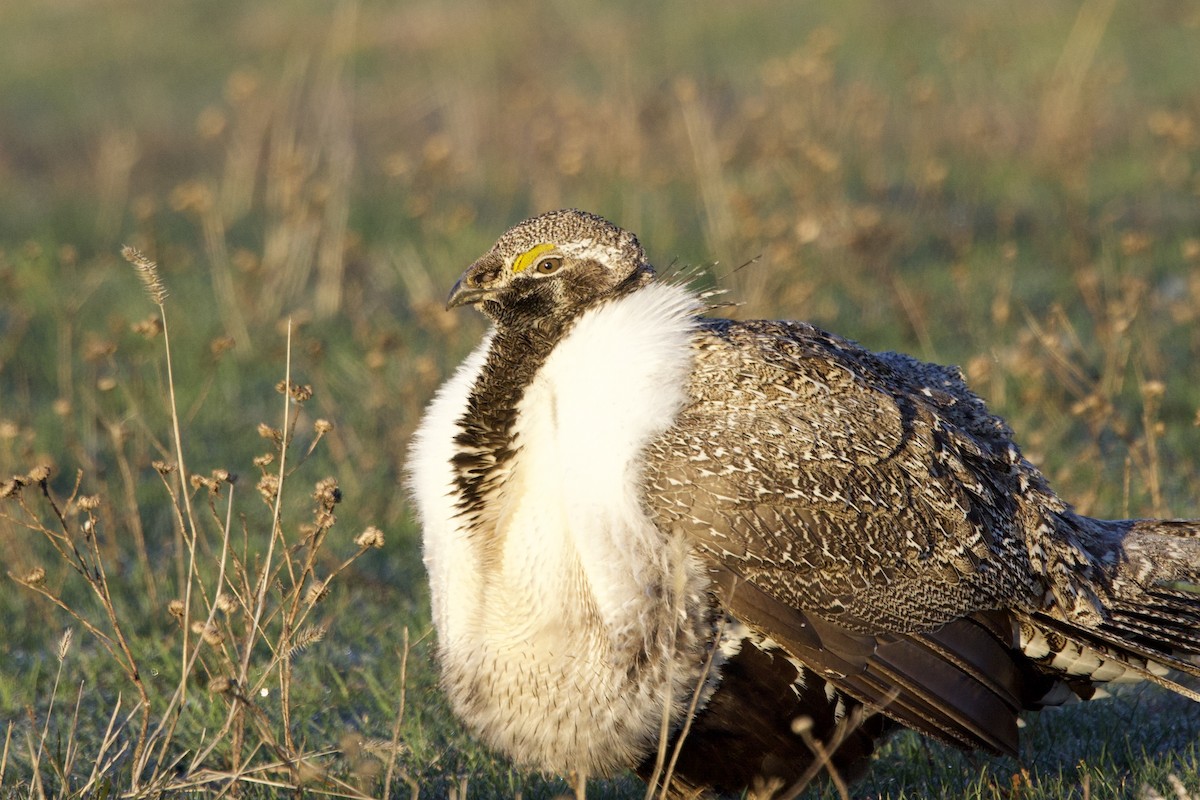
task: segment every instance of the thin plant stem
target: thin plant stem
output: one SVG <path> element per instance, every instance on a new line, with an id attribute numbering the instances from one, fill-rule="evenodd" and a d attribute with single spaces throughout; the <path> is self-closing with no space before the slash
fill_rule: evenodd
<path id="1" fill-rule="evenodd" d="M 406 697 L 407 667 L 410 645 L 409 639 L 410 635 L 408 626 L 403 627 L 400 672 L 400 695 L 397 712 L 393 725 L 391 743 L 383 784 L 383 800 L 390 800 L 390 789 L 394 771 L 402 723 L 405 711 Z"/>

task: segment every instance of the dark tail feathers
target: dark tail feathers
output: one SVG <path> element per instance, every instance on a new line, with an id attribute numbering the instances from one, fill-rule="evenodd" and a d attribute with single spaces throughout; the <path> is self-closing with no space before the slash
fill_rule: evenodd
<path id="1" fill-rule="evenodd" d="M 1102 619 L 1095 625 L 1083 624 L 1051 609 L 1021 616 L 1021 647 L 1025 654 L 1046 670 L 1059 675 L 1080 694 L 1085 696 L 1093 684 L 1146 679 L 1200 702 L 1200 692 L 1169 677 L 1171 669 L 1200 680 L 1200 525 L 1200 521 L 1164 520 L 1130 520 L 1112 521 L 1077 518 L 1087 529 L 1092 563 L 1099 575 L 1092 590 L 1102 605 Z"/>

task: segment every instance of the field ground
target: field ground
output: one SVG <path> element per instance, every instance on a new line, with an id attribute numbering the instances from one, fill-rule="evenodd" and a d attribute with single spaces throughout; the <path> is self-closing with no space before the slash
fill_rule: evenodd
<path id="1" fill-rule="evenodd" d="M 417 534 L 401 486 L 405 447 L 423 404 L 484 329 L 471 313 L 444 314 L 440 304 L 456 275 L 512 222 L 560 204 L 589 208 L 635 230 L 663 270 L 699 265 L 739 303 L 732 314 L 802 318 L 870 345 L 960 365 L 1063 495 L 1096 516 L 1200 515 L 1200 6 L 1171 0 L 870 3 L 718 2 L 352 2 L 9 0 L 0 27 L 0 477 L 0 792 L 16 797 L 150 795 L 242 777 L 241 796 L 272 796 L 297 782 L 316 792 L 463 797 L 552 797 L 566 787 L 495 761 L 456 726 L 437 690 Z M 888 745 L 856 797 L 1084 798 L 1200 796 L 1200 708 L 1156 690 L 1030 717 L 1021 761 L 970 757 L 905 735 Z M 592 785 L 594 797 L 640 798 L 641 785 L 629 778 Z M 124 243 L 157 262 L 157 276 L 121 258 Z"/>

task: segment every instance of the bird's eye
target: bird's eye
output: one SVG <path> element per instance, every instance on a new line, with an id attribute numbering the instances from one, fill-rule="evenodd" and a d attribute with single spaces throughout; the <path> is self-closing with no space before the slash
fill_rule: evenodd
<path id="1" fill-rule="evenodd" d="M 536 271 L 540 274 L 552 274 L 561 268 L 563 261 L 561 257 L 555 256 L 551 256 L 540 261 L 536 266 Z"/>

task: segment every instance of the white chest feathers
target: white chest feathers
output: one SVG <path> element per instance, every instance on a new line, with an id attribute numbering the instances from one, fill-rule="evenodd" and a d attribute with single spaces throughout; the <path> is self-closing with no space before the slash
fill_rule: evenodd
<path id="1" fill-rule="evenodd" d="M 551 353 L 523 392 L 512 431 L 516 453 L 487 499 L 490 521 L 481 531 L 461 515 L 452 459 L 471 392 L 495 341 L 490 334 L 433 398 L 409 452 L 410 488 L 419 509 L 445 688 L 458 714 L 491 744 L 522 763 L 557 772 L 605 773 L 636 763 L 656 742 L 664 708 L 674 717 L 694 686 L 708 639 L 703 571 L 680 542 L 670 540 L 645 516 L 639 486 L 643 446 L 670 426 L 684 402 L 698 300 L 682 287 L 654 284 L 584 313 Z"/>

